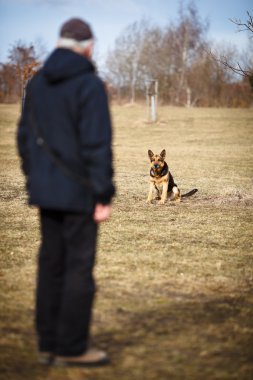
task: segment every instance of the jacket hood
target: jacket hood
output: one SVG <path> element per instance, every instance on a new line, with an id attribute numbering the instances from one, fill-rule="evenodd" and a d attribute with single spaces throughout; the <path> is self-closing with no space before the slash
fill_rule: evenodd
<path id="1" fill-rule="evenodd" d="M 74 76 L 95 71 L 94 64 L 86 58 L 68 49 L 59 48 L 53 51 L 53 52 L 46 61 L 42 70 L 43 73 L 49 82 L 55 82 L 67 79 Z"/>

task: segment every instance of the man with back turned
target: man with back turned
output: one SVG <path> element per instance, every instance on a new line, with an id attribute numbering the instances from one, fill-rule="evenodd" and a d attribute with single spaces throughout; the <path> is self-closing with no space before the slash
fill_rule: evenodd
<path id="1" fill-rule="evenodd" d="M 94 267 L 98 224 L 109 217 L 111 210 L 110 202 L 115 190 L 112 181 L 111 123 L 106 92 L 103 83 L 96 74 L 91 58 L 93 47 L 93 34 L 89 25 L 82 20 L 75 18 L 66 22 L 61 29 L 57 47 L 48 58 L 44 65 L 28 84 L 24 106 L 18 128 L 17 139 L 22 168 L 26 178 L 30 204 L 37 206 L 39 210 L 41 230 L 41 243 L 38 260 L 38 273 L 36 297 L 36 328 L 38 336 L 39 356 L 40 363 L 60 365 L 94 366 L 108 363 L 108 358 L 105 352 L 91 347 L 89 343 L 89 335 L 95 289 L 95 284 L 92 272 Z"/>

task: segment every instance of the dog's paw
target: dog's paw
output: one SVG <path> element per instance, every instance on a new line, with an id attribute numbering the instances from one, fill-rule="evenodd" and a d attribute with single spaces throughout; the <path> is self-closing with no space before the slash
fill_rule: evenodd
<path id="1" fill-rule="evenodd" d="M 161 200 L 157 203 L 161 204 L 165 204 L 165 200 Z"/>
<path id="2" fill-rule="evenodd" d="M 148 204 L 152 204 L 152 199 L 147 199 L 146 202 Z"/>

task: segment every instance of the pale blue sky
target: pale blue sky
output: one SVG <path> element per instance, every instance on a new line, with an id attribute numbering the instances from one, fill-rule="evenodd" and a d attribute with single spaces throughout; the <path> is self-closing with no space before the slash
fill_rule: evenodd
<path id="1" fill-rule="evenodd" d="M 53 48 L 57 39 L 60 25 L 70 17 L 81 17 L 90 23 L 97 38 L 98 55 L 102 61 L 108 49 L 113 47 L 115 39 L 127 25 L 144 17 L 151 20 L 155 24 L 163 26 L 169 22 L 177 19 L 180 0 L 0 0 L 0 62 L 6 61 L 9 47 L 16 41 L 21 40 L 28 43 L 40 38 L 50 52 Z M 245 21 L 247 17 L 247 10 L 253 13 L 253 0 L 194 0 L 202 20 L 209 19 L 210 26 L 208 35 L 212 40 L 234 44 L 240 49 L 246 48 L 248 39 L 245 32 L 238 33 L 234 24 L 230 22 L 229 18 L 240 18 Z"/>

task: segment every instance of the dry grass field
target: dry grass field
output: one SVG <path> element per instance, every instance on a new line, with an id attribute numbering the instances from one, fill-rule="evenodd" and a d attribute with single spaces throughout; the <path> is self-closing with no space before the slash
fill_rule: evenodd
<path id="1" fill-rule="evenodd" d="M 251 380 L 253 376 L 253 252 L 252 225 L 253 191 L 252 187 L 253 167 L 253 110 L 241 109 L 189 109 L 161 107 L 159 111 L 159 122 L 155 125 L 145 123 L 145 107 L 113 106 L 115 177 L 117 191 L 112 219 L 101 226 L 96 271 L 98 286 L 92 329 L 94 344 L 108 350 L 113 364 L 105 368 L 85 370 L 48 368 L 39 366 L 36 361 L 36 339 L 33 326 L 36 258 L 39 241 L 37 210 L 26 207 L 26 197 L 15 146 L 15 129 L 19 111 L 18 106 L 1 106 L 0 137 L 1 201 L 0 274 L 1 293 L 0 342 L 0 379 L 8 380 Z M 167 162 L 182 192 L 198 187 L 198 194 L 178 204 L 168 203 L 164 205 L 145 203 L 148 191 L 148 148 L 159 153 L 164 147 L 167 151 Z"/>

